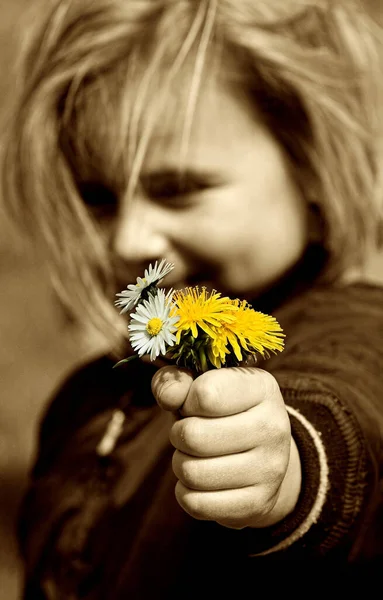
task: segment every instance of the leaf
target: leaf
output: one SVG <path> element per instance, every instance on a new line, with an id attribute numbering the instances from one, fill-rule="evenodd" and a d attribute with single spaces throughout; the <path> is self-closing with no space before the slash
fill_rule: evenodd
<path id="1" fill-rule="evenodd" d="M 133 360 L 134 359 L 138 358 L 138 355 L 134 355 L 127 358 L 123 359 L 119 361 L 114 365 L 113 364 L 113 368 L 115 368 L 121 365 L 121 364 L 129 362 Z"/>

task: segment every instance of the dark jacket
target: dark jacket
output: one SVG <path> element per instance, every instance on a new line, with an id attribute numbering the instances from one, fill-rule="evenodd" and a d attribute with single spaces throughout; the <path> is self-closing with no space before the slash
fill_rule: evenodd
<path id="1" fill-rule="evenodd" d="M 281 523 L 265 529 L 230 530 L 212 522 L 195 521 L 180 509 L 174 497 L 175 478 L 171 468 L 172 449 L 167 436 L 174 417 L 158 408 L 149 390 L 153 367 L 134 361 L 119 369 L 112 369 L 114 361 L 106 356 L 80 369 L 62 386 L 49 408 L 41 428 L 39 453 L 21 515 L 19 533 L 26 566 L 25 600 L 105 600 L 214 597 L 235 589 L 235 597 L 242 598 L 240 589 L 266 581 L 276 591 L 278 585 L 296 585 L 296 577 L 312 574 L 315 589 L 335 576 L 342 587 L 361 573 L 368 588 L 383 570 L 382 449 L 383 427 L 383 289 L 361 284 L 343 288 L 319 286 L 291 301 L 274 313 L 287 335 L 285 352 L 260 364 L 277 378 L 290 414 L 292 430 L 302 459 L 303 486 L 296 510 Z M 101 457 L 97 449 L 115 409 L 122 409 L 127 416 L 113 452 Z"/>

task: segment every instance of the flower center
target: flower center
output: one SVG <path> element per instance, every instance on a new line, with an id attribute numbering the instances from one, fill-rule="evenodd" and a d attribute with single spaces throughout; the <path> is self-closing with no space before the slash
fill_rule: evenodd
<path id="1" fill-rule="evenodd" d="M 163 326 L 163 321 L 159 318 L 155 317 L 151 319 L 147 322 L 146 328 L 147 332 L 152 336 L 155 336 L 159 334 Z"/>

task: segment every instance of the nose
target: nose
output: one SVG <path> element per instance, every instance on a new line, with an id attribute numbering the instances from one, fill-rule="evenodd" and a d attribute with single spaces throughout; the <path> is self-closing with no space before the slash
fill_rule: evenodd
<path id="1" fill-rule="evenodd" d="M 148 201 L 143 198 L 137 198 L 127 207 L 122 207 L 117 220 L 112 245 L 116 257 L 126 263 L 133 264 L 143 263 L 144 264 L 151 262 L 166 256 L 168 252 L 168 238 L 154 207 L 150 206 Z"/>

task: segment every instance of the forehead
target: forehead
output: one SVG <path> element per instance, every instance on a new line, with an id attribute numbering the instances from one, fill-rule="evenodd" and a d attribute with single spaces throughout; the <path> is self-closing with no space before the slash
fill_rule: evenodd
<path id="1" fill-rule="evenodd" d="M 190 84 L 176 85 L 169 92 L 168 98 L 153 125 L 145 157 L 146 168 L 179 164 L 199 168 L 217 165 L 224 167 L 235 152 L 246 152 L 246 148 L 254 144 L 254 136 L 266 128 L 254 104 L 240 87 L 230 84 L 217 74 L 204 78 L 201 82 L 197 96 L 193 104 L 190 93 Z M 142 122 L 145 124 L 145 114 Z"/>
<path id="2" fill-rule="evenodd" d="M 196 72 L 194 57 L 190 56 L 183 67 L 171 81 L 167 81 L 167 65 L 149 74 L 143 70 L 131 74 L 124 63 L 103 78 L 97 78 L 80 91 L 71 135 L 77 170 L 81 179 L 103 179 L 110 185 L 124 188 L 136 156 L 141 152 L 143 158 L 142 169 L 181 168 L 185 165 L 195 168 L 215 164 L 225 166 L 225 161 L 230 160 L 230 152 L 243 151 L 253 134 L 255 128 L 261 128 L 262 124 L 255 107 L 240 85 L 229 82 L 227 76 L 215 61 L 207 61 L 201 73 Z"/>

